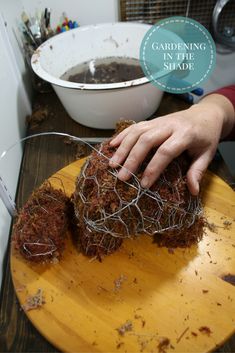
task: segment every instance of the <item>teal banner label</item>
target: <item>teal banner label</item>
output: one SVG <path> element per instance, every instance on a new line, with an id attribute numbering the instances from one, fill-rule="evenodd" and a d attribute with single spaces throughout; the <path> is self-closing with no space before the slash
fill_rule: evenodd
<path id="1" fill-rule="evenodd" d="M 205 81 L 206 81 L 214 69 L 216 61 L 216 50 L 214 42 L 210 34 L 203 25 L 192 19 L 184 17 L 171 17 L 160 21 L 150 28 L 142 40 L 140 51 L 140 62 L 145 75 L 151 83 L 155 85 L 161 90 L 172 93 L 182 93 L 189 92 L 200 86 Z"/>

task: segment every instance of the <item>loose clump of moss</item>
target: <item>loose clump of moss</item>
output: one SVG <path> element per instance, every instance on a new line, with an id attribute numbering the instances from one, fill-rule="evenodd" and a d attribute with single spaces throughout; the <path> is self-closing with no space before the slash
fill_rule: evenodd
<path id="1" fill-rule="evenodd" d="M 16 249 L 28 260 L 36 262 L 48 262 L 60 258 L 65 246 L 66 231 L 68 227 L 68 212 L 71 206 L 69 198 L 65 195 L 63 191 L 54 189 L 49 183 L 44 183 L 41 187 L 33 192 L 26 203 L 20 211 L 13 228 L 13 243 Z"/>

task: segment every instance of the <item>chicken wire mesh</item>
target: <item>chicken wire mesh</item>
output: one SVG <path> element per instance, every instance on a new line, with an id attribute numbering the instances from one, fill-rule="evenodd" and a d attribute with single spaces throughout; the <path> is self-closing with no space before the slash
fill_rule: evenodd
<path id="1" fill-rule="evenodd" d="M 65 245 L 65 233 L 67 228 L 73 229 L 72 233 L 86 255 L 100 258 L 106 254 L 110 254 L 120 247 L 125 238 L 130 238 L 142 234 L 157 236 L 157 242 L 162 246 L 170 246 L 173 242 L 175 246 L 189 246 L 201 239 L 203 226 L 202 208 L 200 198 L 191 195 L 186 185 L 186 174 L 189 164 L 186 154 L 174 159 L 150 189 L 145 189 L 141 187 L 140 181 L 144 170 L 155 151 L 150 152 L 137 173 L 131 173 L 131 179 L 124 182 L 117 179 L 118 169 L 109 167 L 109 162 L 115 150 L 107 141 L 96 147 L 91 146 L 80 138 L 67 134 L 54 132 L 36 134 L 23 139 L 12 146 L 1 155 L 1 159 L 19 142 L 39 136 L 52 136 L 65 137 L 77 142 L 85 142 L 93 151 L 84 164 L 75 184 L 75 191 L 72 197 L 73 205 L 70 197 L 66 197 L 62 182 L 60 190 L 55 190 L 48 184 L 43 184 L 41 188 L 34 191 L 19 213 L 17 221 L 14 226 L 14 236 L 15 246 L 24 257 L 33 261 L 43 261 L 60 257 Z M 119 132 L 131 123 L 123 122 Z"/>
<path id="2" fill-rule="evenodd" d="M 152 236 L 156 234 L 169 234 L 173 237 L 183 230 L 187 238 L 188 231 L 200 218 L 202 214 L 202 207 L 199 197 L 191 196 L 186 183 L 187 158 L 183 155 L 174 160 L 150 189 L 141 188 L 140 182 L 141 176 L 150 156 L 145 161 L 136 175 L 132 174 L 131 179 L 123 182 L 117 178 L 118 170 L 108 166 L 109 160 L 115 151 L 107 142 L 102 144 L 98 150 L 93 152 L 82 169 L 76 183 L 76 189 L 73 198 L 75 213 L 78 222 L 79 236 L 83 250 L 88 255 L 100 255 L 112 252 L 120 246 L 123 239 L 142 234 L 146 234 Z"/>

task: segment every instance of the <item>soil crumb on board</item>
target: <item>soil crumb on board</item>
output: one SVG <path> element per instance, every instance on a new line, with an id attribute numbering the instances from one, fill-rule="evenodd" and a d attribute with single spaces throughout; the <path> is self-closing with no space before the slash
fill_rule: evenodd
<path id="1" fill-rule="evenodd" d="M 24 292 L 22 291 L 26 290 L 26 285 L 21 285 L 15 289 L 17 293 L 18 292 Z"/>
<path id="2" fill-rule="evenodd" d="M 212 332 L 210 328 L 206 326 L 201 326 L 199 329 L 200 332 L 209 336 L 210 336 Z"/>
<path id="3" fill-rule="evenodd" d="M 196 332 L 192 331 L 191 330 L 191 335 L 195 337 L 199 336 L 198 335 Z"/>
<path id="4" fill-rule="evenodd" d="M 202 292 L 203 294 L 207 294 L 209 291 L 210 290 L 203 289 Z"/>
<path id="5" fill-rule="evenodd" d="M 189 329 L 189 327 L 187 327 L 181 334 L 177 339 L 176 343 L 177 342 L 178 344 L 187 332 Z"/>
<path id="6" fill-rule="evenodd" d="M 227 220 L 223 222 L 224 228 L 225 229 L 227 230 L 231 228 L 232 222 L 231 222 Z"/>
<path id="7" fill-rule="evenodd" d="M 166 351 L 170 346 L 170 339 L 166 337 L 161 337 L 158 344 L 157 349 L 158 347 L 158 352 L 161 353 L 166 353 Z"/>
<path id="8" fill-rule="evenodd" d="M 43 290 L 40 288 L 39 288 L 36 293 L 36 294 L 32 296 L 28 296 L 26 299 L 26 300 L 25 304 L 21 305 L 25 312 L 26 311 L 34 310 L 39 308 L 44 304 L 46 303 L 45 299 L 43 295 Z"/>
<path id="9" fill-rule="evenodd" d="M 207 222 L 206 221 L 205 225 L 211 232 L 216 233 L 217 233 L 218 229 L 218 226 L 216 224 Z"/>
<path id="10" fill-rule="evenodd" d="M 141 320 L 142 329 L 145 325 L 146 323 L 146 321 L 143 317 L 143 316 L 135 314 L 134 317 L 134 319 L 139 320 Z"/>
<path id="11" fill-rule="evenodd" d="M 119 335 L 124 336 L 126 332 L 132 331 L 133 329 L 133 325 L 132 321 L 128 320 L 125 323 L 115 330 L 117 330 L 119 334 Z"/>
<path id="12" fill-rule="evenodd" d="M 118 278 L 114 280 L 114 290 L 115 292 L 119 291 L 122 287 L 123 282 L 128 279 L 127 278 L 125 275 L 121 274 Z"/>
<path id="13" fill-rule="evenodd" d="M 124 345 L 124 342 L 118 342 L 116 348 L 119 349 Z"/>

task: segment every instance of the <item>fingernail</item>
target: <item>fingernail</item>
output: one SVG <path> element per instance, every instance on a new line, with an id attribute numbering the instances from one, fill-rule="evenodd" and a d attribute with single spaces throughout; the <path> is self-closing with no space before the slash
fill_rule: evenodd
<path id="1" fill-rule="evenodd" d="M 190 192 L 193 196 L 197 196 L 199 193 L 199 184 L 196 180 L 193 184 L 188 186 Z"/>
<path id="2" fill-rule="evenodd" d="M 112 146 L 113 145 L 115 145 L 116 138 L 115 138 L 113 139 L 108 143 Z"/>
<path id="3" fill-rule="evenodd" d="M 117 175 L 120 180 L 125 180 L 129 175 L 130 174 L 128 170 L 123 168 L 119 171 L 118 175 Z"/>
<path id="4" fill-rule="evenodd" d="M 144 188 L 148 188 L 149 186 L 149 178 L 145 176 L 141 181 L 141 186 Z"/>
<path id="5" fill-rule="evenodd" d="M 109 163 L 112 167 L 116 167 L 118 164 L 118 157 L 115 156 L 111 158 Z"/>
<path id="6" fill-rule="evenodd" d="M 199 193 L 200 188 L 199 187 L 199 182 L 197 182 L 195 186 L 196 195 L 200 194 Z"/>

